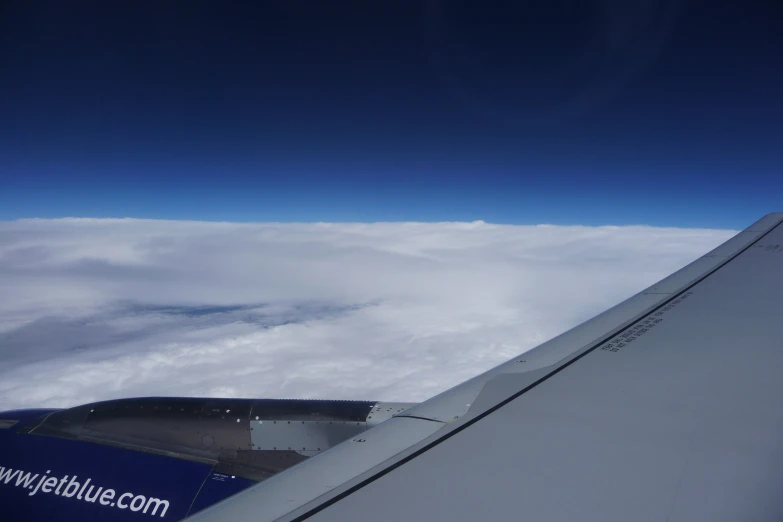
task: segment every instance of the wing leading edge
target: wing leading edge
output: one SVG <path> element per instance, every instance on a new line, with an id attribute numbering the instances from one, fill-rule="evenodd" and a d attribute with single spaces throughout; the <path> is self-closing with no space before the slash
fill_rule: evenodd
<path id="1" fill-rule="evenodd" d="M 783 408 L 779 408 L 783 390 L 783 335 L 777 327 L 783 298 L 783 213 L 769 214 L 705 256 L 612 309 L 530 351 L 405 412 L 361 435 L 195 516 L 199 520 L 347 520 L 371 518 L 378 521 L 507 519 L 612 521 L 639 520 L 778 520 L 783 518 L 783 442 Z"/>

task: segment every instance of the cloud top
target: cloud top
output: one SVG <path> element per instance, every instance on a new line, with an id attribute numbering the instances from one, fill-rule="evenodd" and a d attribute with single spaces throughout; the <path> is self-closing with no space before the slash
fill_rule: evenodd
<path id="1" fill-rule="evenodd" d="M 644 227 L 518 226 L 471 223 L 381 223 L 251 224 L 184 222 L 126 219 L 59 219 L 0 222 L 0 410 L 19 407 L 66 406 L 102 399 L 144 395 L 341 398 L 420 401 L 506 360 L 587 319 L 662 278 L 731 237 L 735 231 Z"/>

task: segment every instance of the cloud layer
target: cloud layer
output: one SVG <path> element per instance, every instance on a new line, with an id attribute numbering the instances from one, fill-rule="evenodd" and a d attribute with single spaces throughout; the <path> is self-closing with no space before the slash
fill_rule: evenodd
<path id="1" fill-rule="evenodd" d="M 671 273 L 732 236 L 735 231 L 633 227 L 500 226 L 483 223 L 249 224 L 122 220 L 66 219 L 0 222 L 0 410 L 21 407 L 64 406 L 117 397 L 156 395 L 361 399 L 420 401 L 525 351 L 596 314 Z"/>

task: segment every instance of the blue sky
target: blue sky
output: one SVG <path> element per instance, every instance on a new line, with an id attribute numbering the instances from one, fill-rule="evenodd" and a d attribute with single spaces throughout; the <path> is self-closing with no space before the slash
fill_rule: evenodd
<path id="1" fill-rule="evenodd" d="M 81 216 L 243 221 L 484 221 L 502 223 L 611 224 L 742 228 L 764 213 L 781 209 L 783 116 L 780 24 L 775 7 L 765 3 L 650 1 L 635 4 L 555 1 L 544 5 L 489 2 L 480 11 L 470 2 L 390 4 L 297 2 L 248 4 L 189 2 L 185 7 L 156 1 L 122 6 L 100 2 L 9 4 L 0 23 L 0 64 L 5 72 L 0 93 L 0 219 Z"/>

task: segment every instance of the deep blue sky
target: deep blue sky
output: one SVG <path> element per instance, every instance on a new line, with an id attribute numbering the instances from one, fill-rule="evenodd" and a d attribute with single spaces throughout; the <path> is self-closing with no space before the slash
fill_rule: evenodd
<path id="1" fill-rule="evenodd" d="M 482 220 L 507 223 L 647 224 L 742 228 L 765 212 L 783 209 L 783 14 L 775 2 L 633 0 L 476 2 L 269 0 L 258 2 L 29 1 L 3 2 L 0 17 L 0 220 L 27 217 L 96 216 L 255 221 Z"/>

